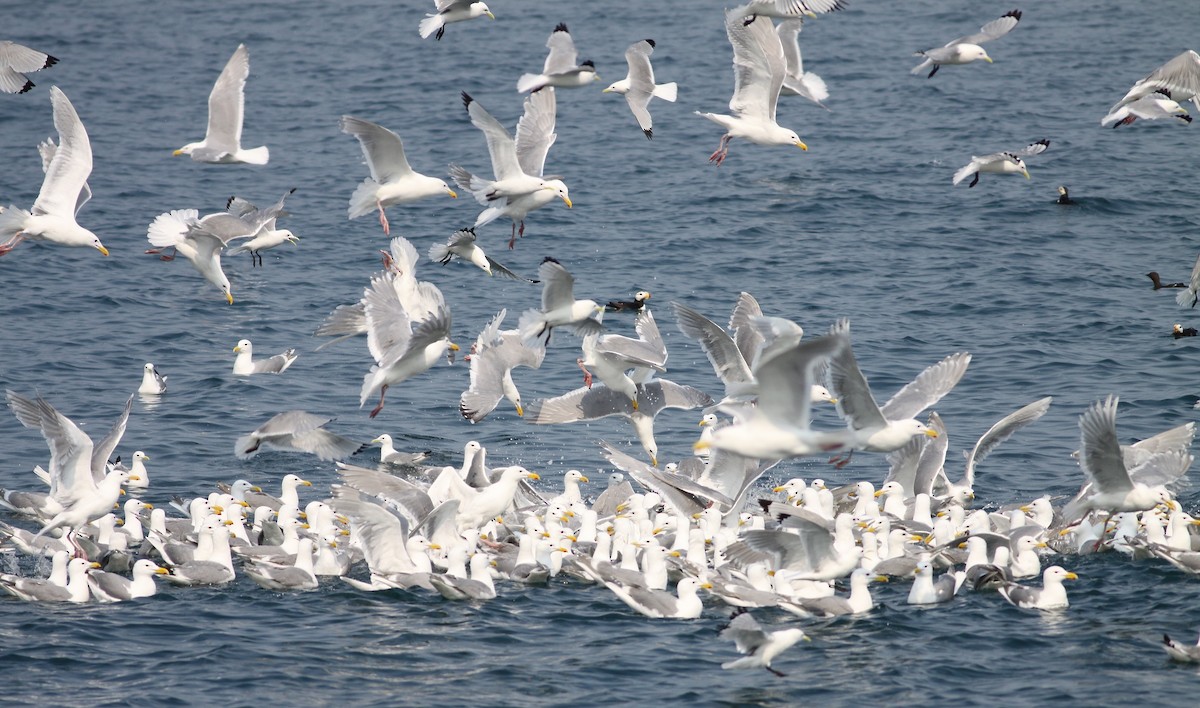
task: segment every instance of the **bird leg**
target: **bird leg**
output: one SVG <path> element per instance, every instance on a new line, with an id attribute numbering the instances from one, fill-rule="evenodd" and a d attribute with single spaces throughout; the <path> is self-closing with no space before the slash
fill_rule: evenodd
<path id="1" fill-rule="evenodd" d="M 718 167 L 722 164 L 728 153 L 728 145 L 732 137 L 729 133 L 722 136 L 718 149 L 710 156 L 709 161 L 711 163 L 715 163 Z"/>
<path id="2" fill-rule="evenodd" d="M 972 181 L 968 186 L 970 188 L 974 187 L 979 181 L 980 173 L 976 172 Z"/>
<path id="3" fill-rule="evenodd" d="M 390 271 L 392 270 L 394 261 L 389 251 L 380 249 L 382 250 L 378 251 L 382 254 L 382 263 L 384 270 Z"/>
<path id="4" fill-rule="evenodd" d="M 583 358 L 577 358 L 577 364 L 578 366 L 584 374 L 584 383 L 586 387 L 590 389 L 592 387 L 593 377 L 589 370 L 587 369 Z"/>
<path id="5" fill-rule="evenodd" d="M 384 385 L 381 387 L 380 398 L 376 407 L 370 412 L 369 417 L 374 419 L 384 406 L 384 398 L 389 385 Z"/>
<path id="6" fill-rule="evenodd" d="M 149 249 L 144 252 L 147 254 L 161 254 L 160 259 L 164 261 L 171 261 L 175 259 L 176 251 L 176 246 L 170 246 L 171 255 L 166 255 L 162 253 L 167 248 L 161 248 Z"/>
<path id="7" fill-rule="evenodd" d="M 379 212 L 379 220 L 386 236 L 390 236 L 390 226 L 385 214 L 384 206 L 382 205 L 381 201 L 377 200 L 377 205 Z"/>
<path id="8" fill-rule="evenodd" d="M 843 455 L 839 454 L 832 457 L 827 461 L 834 465 L 836 469 L 842 469 L 849 464 L 852 459 L 854 450 L 852 448 Z"/>
<path id="9" fill-rule="evenodd" d="M 775 669 L 769 666 L 764 666 L 764 668 L 773 674 L 779 677 L 785 677 L 786 674 Z"/>
<path id="10" fill-rule="evenodd" d="M 19 232 L 3 244 L 0 244 L 0 256 L 5 255 L 13 250 L 24 238 L 24 232 Z"/>
<path id="11" fill-rule="evenodd" d="M 940 64 L 935 64 L 934 67 L 927 77 L 927 78 L 931 78 L 936 74 L 940 67 Z"/>

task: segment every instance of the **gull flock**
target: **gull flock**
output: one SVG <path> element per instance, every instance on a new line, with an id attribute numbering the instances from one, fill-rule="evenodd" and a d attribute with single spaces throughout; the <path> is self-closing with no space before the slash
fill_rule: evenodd
<path id="1" fill-rule="evenodd" d="M 360 407 L 377 398 L 371 419 L 384 410 L 387 391 L 461 354 L 471 373 L 458 412 L 477 423 L 505 404 L 532 425 L 559 425 L 611 416 L 625 418 L 644 460 L 600 440 L 599 452 L 616 470 L 602 486 L 575 469 L 565 474 L 560 493 L 549 492 L 536 471 L 490 459 L 478 441 L 467 442 L 459 466 L 425 467 L 425 453 L 397 451 L 389 434 L 377 435 L 378 465 L 351 463 L 365 443 L 325 428 L 331 419 L 301 410 L 282 411 L 232 443 L 234 457 L 307 453 L 335 464 L 338 481 L 305 503 L 299 493 L 313 483 L 288 474 L 276 498 L 246 479 L 211 490 L 169 490 L 182 498 L 175 513 L 121 494 L 146 495 L 150 455 L 137 450 L 128 469 L 113 455 L 123 443 L 132 397 L 106 436 L 95 441 L 41 392 L 6 391 L 6 403 L 22 425 L 43 435 L 50 457 L 27 478 L 4 481 L 0 504 L 20 520 L 1 526 L 6 548 L 52 564 L 48 578 L 0 573 L 0 587 L 19 600 L 69 603 L 130 601 L 155 595 L 159 579 L 182 586 L 227 584 L 243 573 L 271 592 L 312 590 L 335 577 L 365 592 L 397 590 L 481 603 L 503 595 L 506 583 L 598 586 L 649 618 L 690 620 L 736 608 L 719 635 L 746 657 L 725 661 L 722 668 L 766 668 L 789 647 L 820 634 L 797 626 L 765 627 L 750 614 L 760 607 L 788 613 L 798 622 L 872 613 L 871 582 L 909 582 L 908 604 L 938 606 L 965 592 L 988 593 L 1023 610 L 1060 611 L 1069 606 L 1066 581 L 1087 582 L 1068 569 L 1076 555 L 1108 552 L 1158 560 L 1200 575 L 1200 525 L 1174 498 L 1190 467 L 1191 422 L 1128 446 L 1120 444 L 1117 397 L 1107 396 L 1079 413 L 1080 490 L 1072 499 L 988 500 L 1009 505 L 990 512 L 979 507 L 972 485 L 989 453 L 1045 414 L 1052 400 L 1042 398 L 1000 419 L 971 446 L 960 479 L 946 468 L 948 429 L 934 408 L 968 372 L 970 353 L 948 353 L 881 404 L 853 353 L 849 321 L 839 320 L 815 338 L 790 319 L 766 315 L 752 293 L 739 293 L 726 327 L 681 301 L 669 303 L 672 324 L 705 353 L 723 390 L 722 398 L 666 379 L 668 352 L 645 290 L 629 301 L 577 300 L 575 279 L 564 264 L 546 257 L 534 279 L 517 274 L 483 252 L 476 231 L 504 215 L 511 221 L 509 249 L 524 235 L 527 216 L 558 201 L 574 207 L 564 178 L 544 171 L 555 138 L 558 92 L 585 89 L 599 80 L 593 60 L 581 61 L 566 23 L 551 31 L 542 70 L 515 79 L 525 110 L 512 133 L 471 96 L 462 92 L 463 110 L 488 147 L 492 179 L 450 164 L 447 174 L 484 209 L 472 224 L 427 249 L 433 264 L 463 263 L 540 288 L 542 300 L 505 329 L 503 308 L 466 348 L 452 341 L 452 304 L 432 282 L 418 279 L 420 252 L 402 235 L 390 238 L 380 271 L 365 275 L 361 299 L 334 307 L 313 329 L 327 346 L 366 336 Z M 809 148 L 778 110 L 780 97 L 799 96 L 828 110 L 829 89 L 801 60 L 799 37 L 803 23 L 843 8 L 843 0 L 757 0 L 724 13 L 735 77 L 728 115 L 695 111 L 725 130 L 709 162 L 721 166 L 734 139 L 770 146 Z M 92 155 L 85 124 L 61 88 L 48 89 L 57 139 L 39 145 L 46 177 L 30 210 L 10 206 L 0 213 L 0 257 L 27 240 L 109 251 L 76 217 L 89 198 Z M 204 217 L 194 208 L 167 210 L 148 223 L 147 241 L 164 261 L 182 254 L 231 306 L 236 302 L 220 256 L 248 250 L 255 266 L 262 252 L 300 239 L 277 225 L 290 192 L 263 210 L 237 196 Z M 413 170 L 398 132 L 348 114 L 330 126 L 357 140 L 370 173 L 349 196 L 348 219 L 376 212 L 384 235 L 391 237 L 387 208 L 457 194 L 446 181 Z M 205 164 L 267 165 L 268 147 L 241 147 L 250 51 L 240 44 L 210 89 L 205 137 L 174 152 Z M 1116 128 L 1142 121 L 1191 122 L 1183 102 L 1200 94 L 1200 55 L 1188 50 L 1137 82 L 1100 122 Z M 668 48 L 646 38 L 627 48 L 627 76 L 603 91 L 622 95 L 645 137 L 653 140 L 652 99 L 677 101 L 676 82 L 656 83 L 651 54 Z M 831 476 L 861 454 L 886 453 L 890 468 L 885 479 L 838 485 L 795 478 L 768 490 L 760 481 L 782 459 L 828 456 Z M 1024 13 L 1016 9 L 939 48 L 925 50 L 914 74 L 994 59 L 981 46 L 1017 29 Z M 524 402 L 513 377 L 514 368 L 540 369 L 545 357 L 577 340 L 581 385 L 557 397 Z M 702 415 L 693 457 L 666 462 L 653 438 L 656 416 L 669 407 Z M 35 87 L 25 74 L 52 67 L 59 59 L 11 42 L 0 44 L 0 91 L 24 93 Z M 421 37 L 452 41 L 460 22 L 496 15 L 482 2 L 441 0 L 418 26 Z M 1042 138 L 1019 150 L 976 157 L 952 176 L 952 186 L 985 173 L 1030 176 L 1024 160 L 1050 148 Z M 296 349 L 255 361 L 249 338 L 234 347 L 233 375 L 288 374 Z M 138 394 L 170 398 L 168 377 L 146 362 Z M 1200 259 L 1189 282 L 1154 287 L 1181 287 L 1179 305 L 1194 307 L 1200 284 Z M 1165 650 L 1176 661 L 1200 661 L 1198 648 L 1163 637 Z"/>

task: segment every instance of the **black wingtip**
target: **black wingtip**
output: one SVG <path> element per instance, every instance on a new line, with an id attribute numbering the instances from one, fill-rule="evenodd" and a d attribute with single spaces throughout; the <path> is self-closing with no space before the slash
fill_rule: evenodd
<path id="1" fill-rule="evenodd" d="M 1169 89 L 1165 88 L 1159 88 L 1154 92 L 1164 96 L 1168 99 L 1173 99 L 1172 95 Z"/>
<path id="2" fill-rule="evenodd" d="M 51 55 L 47 55 L 46 61 L 42 68 L 47 68 L 56 64 L 60 61 L 58 58 Z"/>
<path id="3" fill-rule="evenodd" d="M 552 257 L 547 256 L 543 259 L 542 263 L 551 262 L 561 265 L 561 263 L 556 259 Z"/>
<path id="4" fill-rule="evenodd" d="M 28 92 L 36 85 L 31 81 L 27 80 L 24 86 L 16 93 L 21 94 Z"/>
<path id="5" fill-rule="evenodd" d="M 594 71 L 594 64 L 592 60 L 586 60 L 582 62 L 581 62 L 580 66 L 583 67 L 588 67 L 593 69 Z"/>
<path id="6" fill-rule="evenodd" d="M 1189 115 L 1183 114 L 1184 115 L 1179 115 L 1178 117 L 1185 122 L 1190 124 L 1193 120 L 1193 117 Z"/>
<path id="7" fill-rule="evenodd" d="M 1022 18 L 1022 11 L 1018 9 L 1015 9 L 1002 16 L 1005 17 L 1012 17 L 1018 21 Z"/>
<path id="8" fill-rule="evenodd" d="M 754 22 L 757 18 L 757 14 L 751 14 L 743 20 L 743 27 L 748 26 Z"/>
<path id="9" fill-rule="evenodd" d="M 225 204 L 225 209 L 229 209 L 232 203 L 232 202 L 236 197 L 235 195 L 231 195 L 227 200 Z"/>
<path id="10" fill-rule="evenodd" d="M 1042 139 L 1037 141 L 1036 140 L 1035 144 L 1039 144 L 1044 146 L 1048 148 L 1050 144 L 1050 140 L 1048 139 Z"/>
<path id="11" fill-rule="evenodd" d="M 474 99 L 466 92 L 464 90 L 461 95 L 464 107 L 469 110 L 469 106 Z"/>
<path id="12" fill-rule="evenodd" d="M 652 139 L 653 137 L 652 133 L 652 129 L 644 129 L 643 132 L 648 139 Z"/>
<path id="13" fill-rule="evenodd" d="M 555 26 L 554 32 L 560 32 L 569 33 L 568 26 L 564 23 L 560 22 Z"/>
<path id="14" fill-rule="evenodd" d="M 1163 637 L 1163 642 L 1166 646 L 1171 644 L 1171 640 L 1169 636 L 1170 635 L 1164 634 Z"/>
<path id="15" fill-rule="evenodd" d="M 647 43 L 653 48 L 655 48 L 656 44 L 655 40 L 649 38 L 644 40 Z"/>

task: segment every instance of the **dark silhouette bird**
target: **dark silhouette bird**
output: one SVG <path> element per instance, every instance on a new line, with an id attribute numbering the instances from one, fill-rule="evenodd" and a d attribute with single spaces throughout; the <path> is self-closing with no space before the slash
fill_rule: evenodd
<path id="1" fill-rule="evenodd" d="M 1161 281 L 1159 273 L 1156 271 L 1152 271 L 1146 274 L 1151 280 L 1153 284 L 1153 289 L 1156 290 L 1167 288 L 1186 288 L 1187 284 L 1182 282 L 1170 283 L 1164 283 Z"/>
<path id="2" fill-rule="evenodd" d="M 605 309 L 610 312 L 621 311 L 629 311 L 636 312 L 642 310 L 645 305 L 645 301 L 651 298 L 651 293 L 647 291 L 638 291 L 635 295 L 633 300 L 629 301 L 611 301 L 607 303 Z"/>
<path id="3" fill-rule="evenodd" d="M 1069 195 L 1069 191 L 1066 185 L 1059 185 L 1058 190 L 1059 196 L 1055 203 L 1062 205 L 1075 205 L 1076 203 Z"/>
<path id="4" fill-rule="evenodd" d="M 1193 337 L 1200 334 L 1196 328 L 1188 327 L 1190 328 L 1183 328 L 1181 324 L 1176 323 L 1173 327 L 1172 336 L 1176 339 L 1184 337 Z"/>

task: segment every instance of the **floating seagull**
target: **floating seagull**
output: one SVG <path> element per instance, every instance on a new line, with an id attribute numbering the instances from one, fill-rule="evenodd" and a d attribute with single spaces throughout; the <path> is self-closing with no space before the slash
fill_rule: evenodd
<path id="1" fill-rule="evenodd" d="M 916 575 L 907 600 L 908 604 L 922 605 L 943 603 L 953 599 L 964 582 L 966 575 L 965 571 L 948 572 L 933 580 L 933 564 L 926 559 L 917 563 L 916 568 Z"/>
<path id="2" fill-rule="evenodd" d="M 807 151 L 806 146 L 794 132 L 775 123 L 777 102 L 786 73 L 786 63 L 781 43 L 770 20 L 766 18 L 743 21 L 744 13 L 739 9 L 726 11 L 725 18 L 726 31 L 734 53 L 733 62 L 735 77 L 734 92 L 729 104 L 732 116 L 699 112 L 698 114 L 722 126 L 727 131 L 722 137 L 718 148 L 708 160 L 719 166 L 727 156 L 729 142 L 734 138 L 742 138 L 761 145 L 791 145 Z"/>
<path id="3" fill-rule="evenodd" d="M 134 563 L 131 580 L 117 574 L 98 570 L 89 571 L 87 580 L 92 596 L 101 602 L 116 602 L 151 597 L 158 591 L 154 581 L 154 575 L 167 575 L 170 571 L 147 559 L 140 559 Z"/>
<path id="4" fill-rule="evenodd" d="M 1121 104 L 1101 120 L 1101 126 L 1106 127 L 1110 125 L 1115 129 L 1123 125 L 1130 125 L 1138 119 L 1148 120 L 1158 120 L 1175 118 L 1188 125 L 1193 120 L 1186 109 L 1173 99 L 1171 92 L 1167 89 L 1160 89 L 1129 103 Z"/>
<path id="5" fill-rule="evenodd" d="M 1169 635 L 1163 634 L 1163 646 L 1170 659 L 1177 662 L 1186 663 L 1200 663 L 1200 639 L 1195 645 L 1191 645 L 1171 639 Z"/>
<path id="6" fill-rule="evenodd" d="M 1067 571 L 1060 566 L 1055 565 L 1047 568 L 1042 573 L 1043 587 L 1039 589 L 1010 582 L 1005 583 L 998 588 L 999 593 L 1010 603 L 1021 608 L 1046 610 L 1067 608 L 1069 604 L 1063 580 L 1075 580 L 1079 577 L 1073 572 Z"/>
<path id="7" fill-rule="evenodd" d="M 697 593 L 700 588 L 711 589 L 711 584 L 692 577 L 685 577 L 677 583 L 676 595 L 668 592 L 633 586 L 625 586 L 615 582 L 605 581 L 605 585 L 625 603 L 639 613 L 651 618 L 692 619 L 698 618 L 702 614 L 703 604 Z"/>
<path id="8" fill-rule="evenodd" d="M 52 86 L 50 91 L 55 127 L 59 135 L 59 144 L 48 164 L 44 161 L 45 176 L 37 198 L 29 212 L 11 205 L 0 214 L 0 239 L 6 239 L 0 246 L 0 256 L 5 255 L 24 239 L 52 242 L 68 246 L 93 247 L 106 256 L 110 254 L 96 235 L 78 224 L 75 215 L 78 209 L 90 196 L 87 181 L 92 169 L 92 153 L 87 132 L 69 99 L 57 86 Z"/>
<path id="9" fill-rule="evenodd" d="M 163 376 L 158 372 L 153 363 L 147 362 L 143 368 L 143 377 L 137 392 L 146 395 L 156 395 L 164 393 L 167 388 L 166 382 L 167 377 Z"/>
<path id="10" fill-rule="evenodd" d="M 916 56 L 924 56 L 925 60 L 911 70 L 911 74 L 918 74 L 931 66 L 933 67 L 927 78 L 932 78 L 942 65 L 950 65 L 965 64 L 980 60 L 992 63 L 993 61 L 979 44 L 1002 37 L 1015 28 L 1022 16 L 1021 10 L 1013 10 L 983 26 L 978 33 L 958 38 L 939 48 L 916 52 Z"/>
<path id="11" fill-rule="evenodd" d="M 474 422 L 480 421 L 493 411 L 502 398 L 507 398 L 514 406 L 519 417 L 524 415 L 520 394 L 512 378 L 512 369 L 518 366 L 539 369 L 545 356 L 545 347 L 530 347 L 525 344 L 517 330 L 499 330 L 507 311 L 502 309 L 480 333 L 468 357 L 470 361 L 470 387 L 460 395 L 459 410 L 463 417 Z"/>
<path id="12" fill-rule="evenodd" d="M 829 111 L 823 102 L 830 95 L 825 82 L 816 73 L 804 71 L 802 57 L 799 45 L 799 37 L 803 24 L 802 19 L 789 19 L 780 23 L 776 29 L 784 54 L 786 66 L 785 77 L 780 91 L 780 95 L 798 95 Z"/>
<path id="13" fill-rule="evenodd" d="M 1135 83 L 1125 96 L 1110 109 L 1109 114 L 1115 113 L 1124 105 L 1132 103 L 1161 89 L 1167 89 L 1180 103 L 1190 99 L 1200 107 L 1197 96 L 1200 95 L 1200 54 L 1193 50 L 1186 50 Z"/>
<path id="14" fill-rule="evenodd" d="M 277 414 L 249 434 L 239 437 L 235 444 L 234 452 L 238 459 L 247 460 L 258 454 L 265 445 L 269 449 L 301 452 L 313 454 L 322 460 L 333 460 L 345 458 L 357 453 L 365 446 L 358 442 L 326 430 L 324 426 L 335 419 L 320 416 L 297 410 Z"/>
<path id="15" fill-rule="evenodd" d="M 744 609 L 733 615 L 730 622 L 722 627 L 719 637 L 734 641 L 738 651 L 746 656 L 737 660 L 721 663 L 721 669 L 764 668 L 777 676 L 786 675 L 771 667 L 771 661 L 781 653 L 801 640 L 810 640 L 804 631 L 798 628 L 790 628 L 772 631 L 766 630 Z"/>
<path id="16" fill-rule="evenodd" d="M 544 335 L 547 344 L 554 327 L 568 326 L 577 334 L 583 336 L 600 333 L 604 329 L 599 318 L 603 317 L 604 307 L 593 300 L 576 300 L 573 293 L 574 277 L 555 259 L 546 256 L 539 268 L 539 278 L 543 286 L 541 309 L 529 309 L 522 314 L 518 326 L 522 338 L 528 343 Z"/>
<path id="17" fill-rule="evenodd" d="M 208 100 L 208 121 L 204 140 L 188 144 L 174 151 L 174 155 L 189 155 L 194 161 L 219 164 L 240 163 L 259 165 L 267 164 L 269 157 L 268 147 L 262 146 L 251 149 L 243 149 L 240 144 L 243 124 L 245 84 L 249 73 L 248 52 L 244 44 L 240 44 L 225 66 L 213 87 Z"/>
<path id="18" fill-rule="evenodd" d="M 53 56 L 10 41 L 0 41 L 0 91 L 7 93 L 25 93 L 36 85 L 23 74 L 32 73 L 56 64 L 59 60 Z"/>
<path id="19" fill-rule="evenodd" d="M 524 218 L 531 212 L 546 205 L 567 192 L 566 184 L 557 178 L 545 179 L 547 185 L 554 189 L 540 190 L 519 196 L 505 198 L 500 206 L 488 198 L 491 183 L 475 176 L 460 166 L 451 164 L 448 171 L 460 188 L 471 193 L 480 204 L 487 207 L 477 216 L 474 226 L 478 228 L 502 216 L 508 216 L 512 222 L 512 232 L 508 248 L 514 248 L 516 239 L 524 233 Z M 535 177 L 544 178 L 544 163 L 549 149 L 556 140 L 556 96 L 553 89 L 534 93 L 524 101 L 524 114 L 518 122 L 513 147 L 517 164 L 522 172 Z M 496 179 L 501 179 L 501 169 L 506 174 L 512 173 L 505 133 L 495 133 L 497 142 L 494 147 L 489 136 L 489 149 Z M 570 206 L 569 196 L 565 201 Z"/>
<path id="20" fill-rule="evenodd" d="M 437 41 L 443 37 L 446 25 L 476 18 L 485 15 L 491 19 L 496 18 L 485 3 L 471 0 L 435 0 L 436 14 L 428 14 L 419 24 L 419 33 L 422 38 L 428 38 L 432 33 Z"/>
<path id="21" fill-rule="evenodd" d="M 253 345 L 249 339 L 241 339 L 232 351 L 237 354 L 233 367 L 233 374 L 245 376 L 263 373 L 279 374 L 287 370 L 298 357 L 294 348 L 289 349 L 284 352 L 265 359 L 253 361 Z"/>
<path id="22" fill-rule="evenodd" d="M 585 86 L 598 79 L 593 63 L 589 60 L 576 65 L 577 53 L 573 40 L 565 23 L 559 23 L 551 34 L 546 44 L 549 51 L 541 74 L 522 74 L 517 83 L 517 90 L 521 93 L 540 90 L 546 87 L 555 87 L 568 88 Z"/>
<path id="23" fill-rule="evenodd" d="M 392 437 L 386 433 L 378 436 L 369 442 L 372 444 L 378 444 L 380 448 L 380 463 L 403 466 L 408 465 L 415 465 L 429 457 L 430 451 L 426 451 L 414 453 L 399 452 L 394 447 Z"/>
<path id="24" fill-rule="evenodd" d="M 1033 143 L 1019 151 L 1011 152 L 1001 152 L 981 157 L 973 156 L 971 162 L 957 171 L 953 177 L 952 184 L 957 185 L 967 177 L 975 175 L 968 187 L 973 187 L 978 183 L 980 175 L 984 173 L 1009 174 L 1020 174 L 1031 179 L 1023 158 L 1043 153 L 1049 147 L 1050 141 L 1044 139 Z"/>
<path id="25" fill-rule="evenodd" d="M 340 122 L 341 131 L 358 139 L 371 176 L 361 183 L 350 198 L 347 218 L 354 219 L 378 209 L 380 223 L 386 235 L 390 235 L 390 226 L 385 214 L 385 208 L 395 204 L 403 204 L 443 194 L 457 199 L 457 195 L 443 180 L 415 172 L 408 163 L 401 138 L 394 132 L 377 124 L 344 114 Z"/>
<path id="26" fill-rule="evenodd" d="M 640 127 L 647 138 L 652 138 L 652 120 L 648 110 L 648 106 L 653 96 L 673 103 L 677 96 L 677 84 L 673 82 L 660 85 L 656 84 L 650 60 L 650 56 L 656 46 L 654 39 L 645 39 L 631 45 L 625 52 L 628 69 L 627 77 L 612 84 L 602 91 L 623 94 Z"/>
<path id="27" fill-rule="evenodd" d="M 99 568 L 99 563 L 91 563 L 85 558 L 71 558 L 67 565 L 67 583 L 61 585 L 49 580 L 28 578 L 7 574 L 0 574 L 0 588 L 17 598 L 25 601 L 42 602 L 65 602 L 82 603 L 87 602 L 90 597 L 87 574 L 88 568 Z"/>
<path id="28" fill-rule="evenodd" d="M 459 351 L 459 346 L 450 341 L 451 318 L 449 309 L 444 305 L 433 315 L 416 323 L 412 321 L 401 298 L 391 283 L 396 277 L 388 272 L 374 278 L 365 293 L 365 314 L 368 331 L 368 348 L 375 362 L 364 378 L 360 394 L 360 407 L 377 390 L 380 395 L 379 402 L 369 415 L 372 419 L 382 410 L 386 393 L 389 387 L 428 370 L 445 354 L 452 363 L 452 352 Z"/>
<path id="29" fill-rule="evenodd" d="M 489 275 L 499 274 L 512 279 L 535 283 L 537 282 L 518 275 L 490 257 L 476 243 L 477 238 L 474 228 L 459 229 L 451 235 L 445 244 L 433 244 L 428 251 L 428 256 L 431 260 L 445 265 L 455 258 L 469 262 L 480 268 Z"/>
<path id="30" fill-rule="evenodd" d="M 226 202 L 226 211 L 237 216 L 250 223 L 261 223 L 262 227 L 256 235 L 228 251 L 228 256 L 243 252 L 249 252 L 252 257 L 252 265 L 263 265 L 261 251 L 271 249 L 286 243 L 299 244 L 299 238 L 288 229 L 276 229 L 276 219 L 287 214 L 283 208 L 285 199 L 296 190 L 294 188 L 288 192 L 274 205 L 265 210 L 261 210 L 247 200 L 234 196 Z"/>

